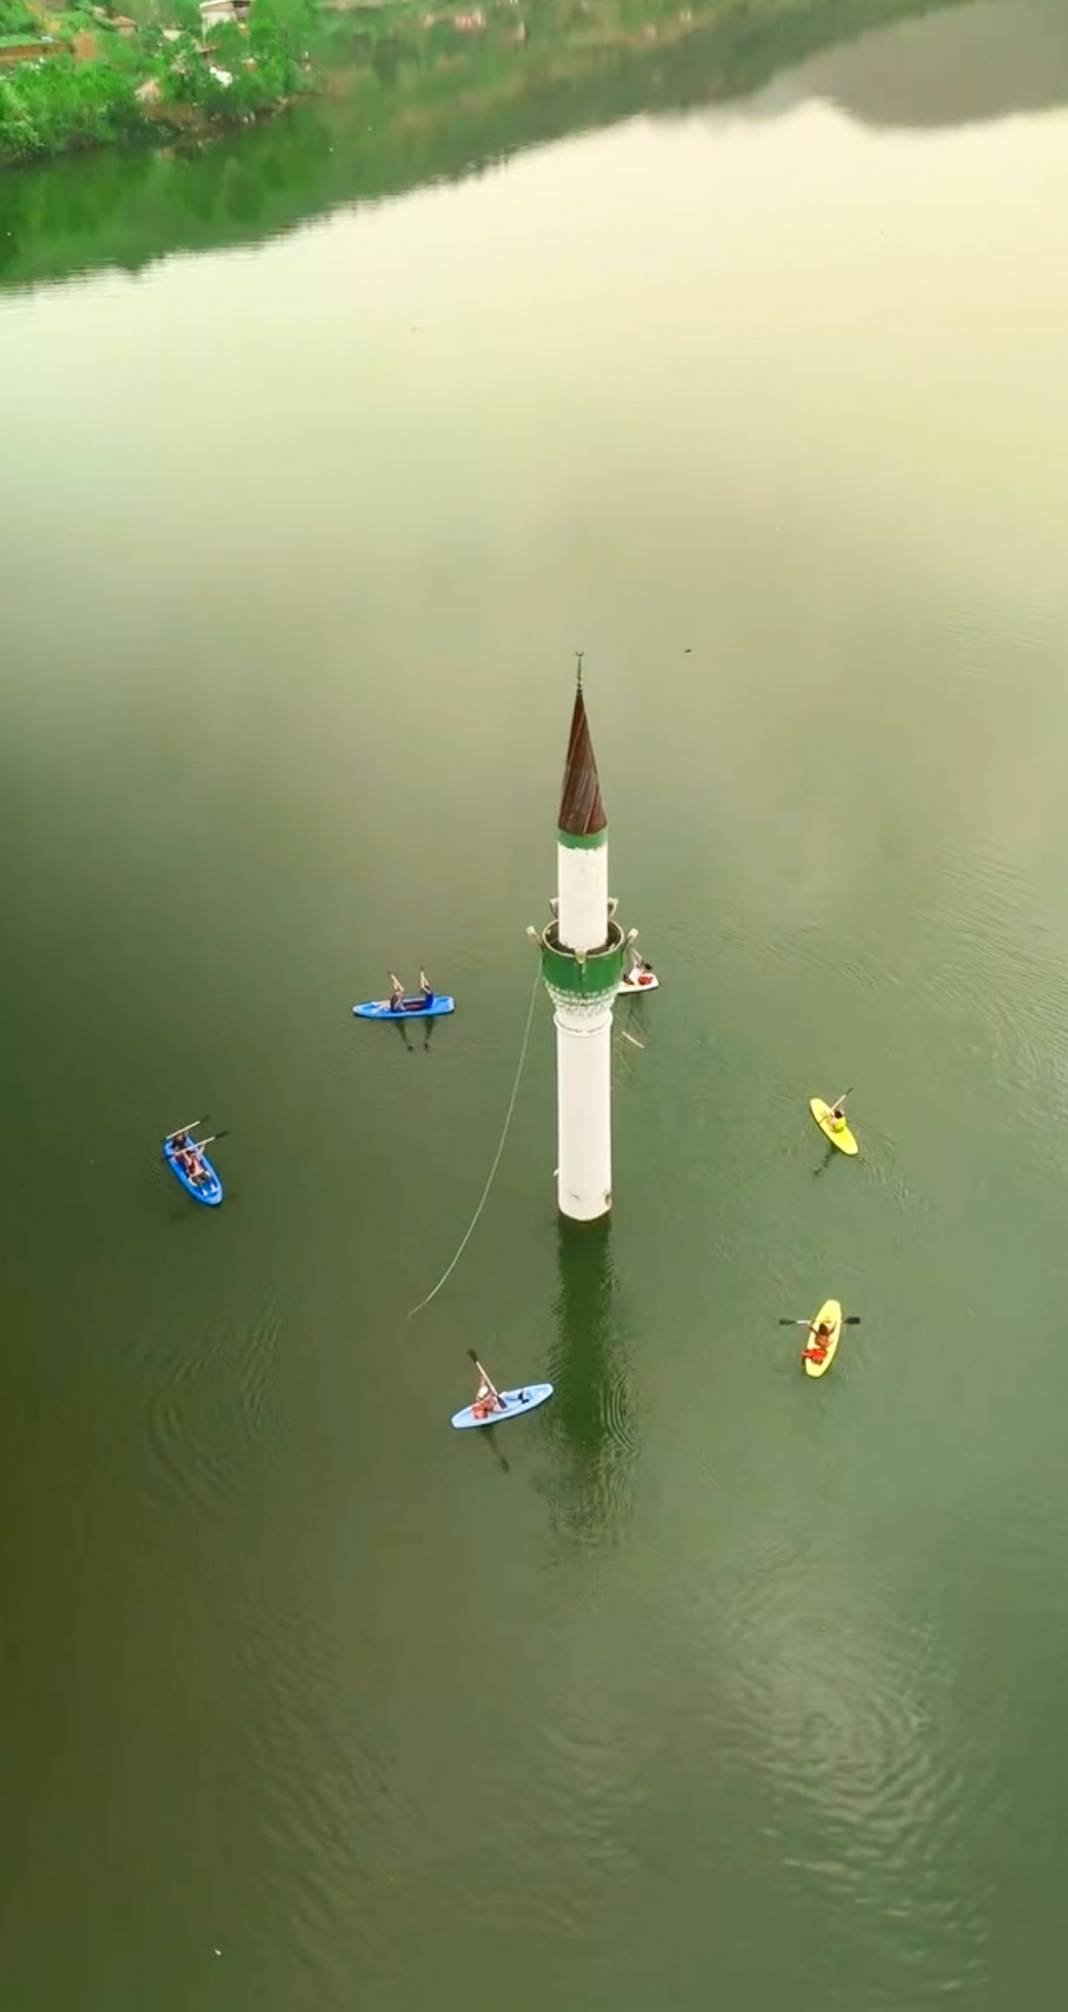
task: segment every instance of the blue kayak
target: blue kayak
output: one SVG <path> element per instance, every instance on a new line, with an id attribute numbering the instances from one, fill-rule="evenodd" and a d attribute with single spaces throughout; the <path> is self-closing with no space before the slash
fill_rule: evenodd
<path id="1" fill-rule="evenodd" d="M 192 1198 L 203 1205 L 216 1206 L 223 1201 L 223 1187 L 218 1175 L 212 1164 L 202 1152 L 200 1156 L 208 1177 L 200 1181 L 194 1181 L 177 1159 L 172 1141 L 168 1139 L 163 1142 L 163 1155 L 171 1169 Z"/>
<path id="2" fill-rule="evenodd" d="M 553 1393 L 554 1386 L 548 1382 L 530 1384 L 522 1389 L 498 1392 L 505 1409 L 492 1411 L 485 1417 L 475 1417 L 473 1406 L 466 1407 L 452 1415 L 451 1424 L 458 1429 L 462 1429 L 500 1423 L 529 1411 L 546 1401 Z"/>
<path id="3" fill-rule="evenodd" d="M 357 1004 L 352 1009 L 354 1016 L 368 1019 L 398 1022 L 414 1019 L 430 1018 L 450 1014 L 456 1009 L 453 996 L 435 994 L 428 1005 L 420 998 L 406 999 L 400 1008 L 392 1009 L 387 1001 L 370 1001 Z"/>

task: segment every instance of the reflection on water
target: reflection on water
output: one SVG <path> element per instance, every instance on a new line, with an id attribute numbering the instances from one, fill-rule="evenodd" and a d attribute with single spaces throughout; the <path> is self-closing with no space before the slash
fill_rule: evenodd
<path id="1" fill-rule="evenodd" d="M 561 1221 L 558 1231 L 559 1292 L 554 1307 L 558 1336 L 548 1372 L 556 1390 L 547 1417 L 561 1457 L 560 1477 L 553 1490 L 560 1515 L 570 1534 L 594 1543 L 616 1532 L 638 1448 L 626 1356 L 619 1328 L 619 1309 L 612 1264 L 611 1223 L 607 1221 L 578 1229 Z"/>
<path id="2" fill-rule="evenodd" d="M 495 165 L 517 150 L 644 113 L 667 114 L 764 95 L 751 109 L 763 117 L 810 97 L 829 98 L 864 120 L 934 124 L 1062 101 L 1068 89 L 1068 32 L 1058 0 L 953 0 L 931 17 L 920 0 L 818 0 L 783 8 L 780 0 L 724 11 L 718 0 L 681 8 L 676 0 L 636 0 L 622 10 L 591 0 L 577 10 L 552 0 L 519 26 L 510 0 L 486 7 L 482 33 L 462 33 L 449 21 L 361 9 L 334 19 L 322 61 L 331 91 L 256 129 L 194 150 L 109 151 L 3 175 L 0 285 L 19 286 L 112 266 L 133 272 L 174 251 L 202 251 L 277 235 L 340 205 L 377 199 Z M 766 88 L 783 72 L 792 73 L 781 94 Z M 897 23 L 895 35 L 867 33 Z"/>
<path id="3" fill-rule="evenodd" d="M 876 127 L 941 128 L 1054 108 L 1064 103 L 1068 88 L 1068 11 L 1060 0 L 974 0 L 967 7 L 946 8 L 900 22 L 894 34 L 866 35 L 821 53 L 768 92 L 763 109 L 778 112 L 814 98 L 832 103 L 863 123 Z"/>

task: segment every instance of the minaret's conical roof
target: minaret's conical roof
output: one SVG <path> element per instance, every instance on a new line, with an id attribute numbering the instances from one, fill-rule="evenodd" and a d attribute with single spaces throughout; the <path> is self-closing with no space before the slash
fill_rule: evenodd
<path id="1" fill-rule="evenodd" d="M 579 838 L 595 836 L 606 829 L 607 822 L 585 706 L 580 676 L 574 703 L 557 826 L 562 833 Z"/>

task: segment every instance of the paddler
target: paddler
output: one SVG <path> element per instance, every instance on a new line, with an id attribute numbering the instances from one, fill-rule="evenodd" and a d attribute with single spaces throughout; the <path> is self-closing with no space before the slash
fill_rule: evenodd
<path id="1" fill-rule="evenodd" d="M 423 1009 L 427 1009 L 433 1004 L 435 996 L 434 990 L 427 977 L 425 970 L 420 968 L 420 989 Z"/>
<path id="2" fill-rule="evenodd" d="M 831 1329 L 829 1323 L 821 1321 L 817 1327 L 808 1322 L 808 1330 L 813 1342 L 802 1351 L 802 1359 L 820 1363 L 826 1359 L 831 1339 Z"/>
<path id="3" fill-rule="evenodd" d="M 506 1408 L 498 1393 L 487 1377 L 484 1371 L 479 1364 L 479 1384 L 475 1399 L 472 1405 L 472 1414 L 477 1420 L 481 1421 Z"/>
<path id="4" fill-rule="evenodd" d="M 390 972 L 390 985 L 389 1010 L 397 1013 L 403 1009 L 405 998 L 405 989 L 403 983 L 394 972 Z"/>
<path id="5" fill-rule="evenodd" d="M 844 1104 L 844 1097 L 831 1109 L 828 1115 L 831 1128 L 835 1133 L 840 1133 L 846 1129 L 846 1118 Z"/>
<path id="6" fill-rule="evenodd" d="M 200 1178 L 204 1170 L 194 1145 L 185 1131 L 175 1134 L 172 1143 L 172 1148 L 176 1161 L 191 1179 L 196 1180 Z"/>

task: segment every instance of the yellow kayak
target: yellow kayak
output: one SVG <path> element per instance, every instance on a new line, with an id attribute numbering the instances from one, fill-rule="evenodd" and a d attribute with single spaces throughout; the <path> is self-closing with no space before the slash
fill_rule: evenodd
<path id="1" fill-rule="evenodd" d="M 812 1097 L 809 1103 L 810 1111 L 814 1119 L 831 1143 L 848 1156 L 856 1156 L 859 1151 L 858 1142 L 844 1119 L 836 1130 L 831 1117 L 831 1108 L 822 1098 Z"/>
<path id="2" fill-rule="evenodd" d="M 803 1365 L 806 1375 L 817 1378 L 824 1375 L 834 1359 L 842 1330 L 843 1320 L 841 1304 L 836 1299 L 830 1299 L 821 1306 L 812 1323 L 816 1330 L 824 1322 L 830 1324 L 830 1337 L 823 1361 L 816 1362 L 803 1357 Z M 815 1336 L 810 1333 L 805 1336 L 805 1349 L 815 1346 Z"/>

